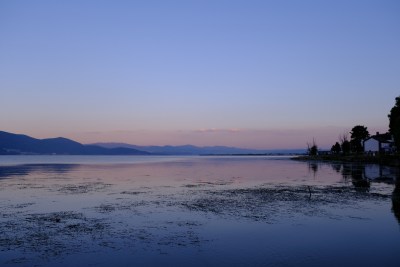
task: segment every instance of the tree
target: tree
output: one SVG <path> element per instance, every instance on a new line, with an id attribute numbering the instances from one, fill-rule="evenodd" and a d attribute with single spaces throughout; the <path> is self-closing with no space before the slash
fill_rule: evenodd
<path id="1" fill-rule="evenodd" d="M 347 133 L 343 133 L 343 134 L 339 136 L 340 146 L 341 144 L 341 149 L 344 155 L 350 154 L 349 153 L 351 149 L 351 146 L 349 140 L 348 142 L 348 137 Z"/>
<path id="2" fill-rule="evenodd" d="M 361 125 L 357 125 L 353 127 L 351 133 L 350 131 L 351 137 L 351 149 L 355 152 L 363 152 L 363 146 L 362 141 L 366 139 L 370 136 L 368 131 L 367 128 L 367 127 Z"/>
<path id="3" fill-rule="evenodd" d="M 343 154 L 345 155 L 349 154 L 351 150 L 351 146 L 349 141 L 347 140 L 343 141 L 343 142 L 341 146 Z"/>
<path id="4" fill-rule="evenodd" d="M 400 96 L 395 98 L 396 103 L 394 107 L 393 107 L 388 115 L 389 121 L 389 133 L 393 135 L 395 144 L 397 149 L 397 151 L 399 151 L 400 145 Z"/>
<path id="5" fill-rule="evenodd" d="M 308 148 L 307 151 L 308 149 L 308 154 L 311 156 L 316 156 L 318 153 L 318 147 L 315 140 L 314 138 L 312 144 L 308 143 L 307 144 Z"/>
<path id="6" fill-rule="evenodd" d="M 332 147 L 331 149 L 332 153 L 337 154 L 339 154 L 341 151 L 341 147 L 339 143 L 337 141 Z"/>

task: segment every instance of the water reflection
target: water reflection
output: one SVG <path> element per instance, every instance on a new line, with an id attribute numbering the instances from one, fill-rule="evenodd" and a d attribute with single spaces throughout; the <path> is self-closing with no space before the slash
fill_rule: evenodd
<path id="1" fill-rule="evenodd" d="M 222 157 L 209 158 L 201 157 L 179 161 L 155 162 L 137 164 L 117 163 L 113 157 L 109 163 L 104 164 L 104 159 L 94 164 L 27 164 L 15 166 L 0 166 L 0 266 L 18 261 L 22 266 L 57 266 L 72 266 L 76 259 L 82 260 L 81 265 L 112 266 L 141 266 L 164 266 L 202 266 L 206 264 L 202 259 L 210 259 L 208 266 L 255 266 L 320 266 L 332 261 L 332 265 L 351 266 L 355 264 L 346 256 L 350 250 L 358 265 L 396 266 L 399 251 L 400 195 L 400 180 L 397 172 L 382 166 L 369 166 L 335 163 L 308 163 L 286 160 L 267 160 L 263 157 L 232 158 Z M 326 245 L 322 251 L 320 244 Z"/>
<path id="2" fill-rule="evenodd" d="M 400 225 L 400 175 L 398 175 L 396 181 L 394 190 L 392 194 L 392 211 L 394 215 L 399 223 Z"/>
<path id="3" fill-rule="evenodd" d="M 314 177 L 316 177 L 316 175 L 318 171 L 318 164 L 314 162 L 309 162 L 308 165 L 309 171 L 312 172 Z"/>
<path id="4" fill-rule="evenodd" d="M 394 184 L 394 189 L 392 193 L 392 212 L 400 225 L 400 172 L 399 168 L 386 166 L 375 164 L 363 164 L 341 163 L 331 163 L 330 165 L 335 172 L 340 173 L 345 181 L 350 180 L 354 187 L 356 191 L 361 192 L 369 192 L 371 187 L 371 183 L 377 183 Z M 309 163 L 309 169 L 313 171 L 315 176 L 318 169 L 318 167 L 316 163 Z"/>
<path id="5" fill-rule="evenodd" d="M 365 164 L 343 163 L 328 163 L 336 173 L 340 173 L 344 180 L 351 180 L 355 187 L 370 187 L 370 182 L 382 182 L 388 184 L 395 184 L 399 179 L 399 168 L 386 166 L 375 164 Z M 313 171 L 315 175 L 319 168 L 318 164 L 321 165 L 326 165 L 327 163 L 317 163 L 309 163 L 309 169 Z"/>
<path id="6" fill-rule="evenodd" d="M 348 166 L 344 165 L 344 170 L 346 167 L 350 169 L 345 173 L 350 173 L 351 175 L 351 181 L 356 191 L 363 192 L 368 192 L 370 188 L 370 181 L 367 179 L 365 179 L 365 170 L 364 166 L 356 166 L 358 165 Z"/>
<path id="7" fill-rule="evenodd" d="M 35 172 L 46 173 L 50 173 L 63 174 L 67 173 L 71 171 L 79 166 L 78 164 L 26 164 L 22 165 L 0 166 L 0 179 L 11 178 L 15 176 L 25 176 Z"/>
<path id="8" fill-rule="evenodd" d="M 331 165 L 333 170 L 337 172 L 338 173 L 340 173 L 342 165 L 343 164 L 333 163 Z"/>

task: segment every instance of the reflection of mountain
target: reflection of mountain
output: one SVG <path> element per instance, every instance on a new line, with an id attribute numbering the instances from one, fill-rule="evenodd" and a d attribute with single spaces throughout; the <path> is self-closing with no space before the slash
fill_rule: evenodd
<path id="1" fill-rule="evenodd" d="M 46 139 L 37 139 L 27 136 L 0 131 L 0 154 L 12 155 L 19 154 L 51 154 L 74 155 L 141 155 L 150 154 L 150 153 L 131 148 L 125 148 L 121 147 L 113 148 L 108 148 L 92 145 L 84 145 L 74 141 L 62 137 Z"/>
<path id="2" fill-rule="evenodd" d="M 54 173 L 60 174 L 65 173 L 70 171 L 78 166 L 77 164 L 24 164 L 26 165 L 4 166 L 0 166 L 0 179 L 8 178 L 12 178 L 14 176 L 23 176 L 28 175 L 33 172 Z"/>

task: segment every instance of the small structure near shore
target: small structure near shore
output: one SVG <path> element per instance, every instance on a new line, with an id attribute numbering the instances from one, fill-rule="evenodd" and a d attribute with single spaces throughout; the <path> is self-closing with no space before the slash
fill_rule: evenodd
<path id="1" fill-rule="evenodd" d="M 364 152 L 369 153 L 389 153 L 393 151 L 394 147 L 394 142 L 393 137 L 390 133 L 380 134 L 377 131 L 376 135 L 374 135 L 368 138 L 363 141 Z"/>

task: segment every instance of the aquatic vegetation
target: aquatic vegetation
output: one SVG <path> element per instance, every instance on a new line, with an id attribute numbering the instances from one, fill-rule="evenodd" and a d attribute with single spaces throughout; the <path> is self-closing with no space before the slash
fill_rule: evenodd
<path id="1" fill-rule="evenodd" d="M 340 212 L 335 214 L 335 211 L 340 211 L 340 207 L 347 206 L 356 206 L 358 200 L 383 200 L 391 198 L 385 194 L 373 193 L 361 194 L 355 188 L 346 186 L 305 187 L 287 186 L 277 186 L 275 187 L 262 187 L 241 189 L 213 190 L 205 190 L 200 193 L 196 192 L 191 192 L 195 196 L 189 201 L 183 202 L 182 206 L 191 210 L 218 214 L 224 216 L 234 217 L 239 219 L 244 218 L 272 223 L 285 217 L 295 217 L 299 215 L 317 216 L 340 217 Z"/>
<path id="2" fill-rule="evenodd" d="M 33 168 L 19 176 L 13 175 L 0 180 L 0 265 L 20 266 L 49 265 L 69 266 L 79 258 L 83 265 L 107 266 L 123 258 L 120 264 L 144 265 L 154 261 L 154 265 L 231 266 L 239 261 L 254 266 L 287 264 L 296 265 L 311 261 L 315 265 L 321 264 L 329 257 L 337 256 L 337 249 L 347 253 L 352 239 L 354 253 L 364 253 L 365 246 L 361 237 L 371 235 L 370 229 L 380 229 L 373 238 L 389 259 L 390 266 L 398 241 L 398 184 L 393 181 L 391 170 L 381 169 L 386 176 L 376 180 L 366 179 L 367 170 L 376 173 L 374 165 L 365 170 L 359 166 L 336 164 L 306 163 L 288 160 L 267 160 L 263 158 L 239 159 L 231 160 L 219 158 L 215 161 L 202 157 L 192 160 L 191 164 L 180 163 L 121 165 L 103 166 L 97 169 L 90 165 L 75 166 L 64 173 L 54 174 L 52 170 L 57 168 Z M 315 252 L 316 247 L 301 235 L 314 238 L 315 244 L 338 237 L 344 230 L 346 235 L 345 241 L 335 240 L 341 245 L 323 251 L 330 256 L 320 258 Z M 310 249 L 298 252 L 302 247 Z M 290 247 L 296 239 L 298 243 Z M 225 255 L 222 262 L 220 255 Z"/>

